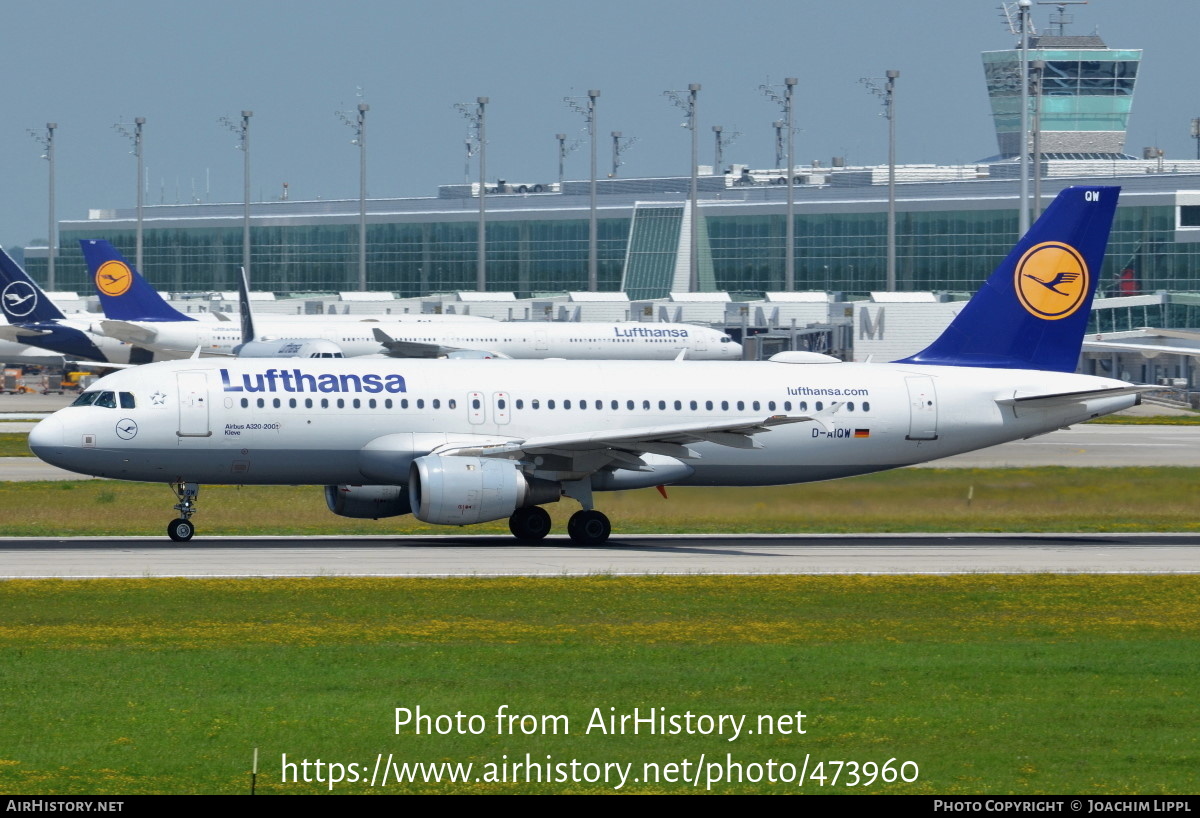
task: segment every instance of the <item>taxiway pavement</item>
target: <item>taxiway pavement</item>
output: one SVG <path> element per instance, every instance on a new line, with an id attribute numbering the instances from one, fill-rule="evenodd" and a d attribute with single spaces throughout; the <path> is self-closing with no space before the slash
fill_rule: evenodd
<path id="1" fill-rule="evenodd" d="M 537 546 L 518 544 L 510 538 L 490 536 L 378 537 L 210 537 L 173 545 L 161 538 L 0 538 L 0 578 L 398 576 L 555 576 L 657 574 L 948 574 L 979 573 L 1200 573 L 1200 534 L 993 534 L 747 535 L 618 535 L 603 546 L 577 547 L 564 537 L 552 537 Z"/>

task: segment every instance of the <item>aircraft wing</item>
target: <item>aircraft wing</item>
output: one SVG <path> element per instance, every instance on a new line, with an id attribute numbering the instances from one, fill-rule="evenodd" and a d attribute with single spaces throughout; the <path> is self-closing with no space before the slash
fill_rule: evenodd
<path id="1" fill-rule="evenodd" d="M 67 362 L 73 367 L 81 369 L 87 369 L 116 370 L 136 368 L 142 364 L 126 364 L 107 362 L 86 361 L 80 360 L 68 360 Z"/>
<path id="2" fill-rule="evenodd" d="M 120 320 L 101 320 L 100 327 L 104 335 L 127 343 L 140 344 L 153 343 L 158 335 L 156 330 L 137 324 Z"/>
<path id="3" fill-rule="evenodd" d="M 490 350 L 448 346 L 436 343 L 396 340 L 379 328 L 373 328 L 373 334 L 391 357 L 406 358 L 425 358 L 456 357 L 485 357 L 508 358 L 509 356 Z"/>
<path id="4" fill-rule="evenodd" d="M 1148 385 L 1136 386 L 1132 386 L 1075 391 L 1048 393 L 1035 393 L 1016 390 L 1011 397 L 996 398 L 996 403 L 1001 405 L 1020 406 L 1029 406 L 1074 403 L 1094 398 L 1111 397 L 1133 394 L 1161 389 L 1162 387 Z"/>
<path id="5" fill-rule="evenodd" d="M 699 458 L 698 454 L 687 446 L 692 443 L 705 442 L 736 448 L 762 448 L 752 436 L 769 431 L 773 427 L 791 423 L 816 421 L 811 416 L 773 416 L 763 419 L 667 425 L 606 431 L 595 431 L 543 436 L 488 445 L 466 447 L 457 446 L 436 453 L 443 455 L 456 455 L 512 459 L 556 457 L 564 468 L 558 470 L 587 474 L 609 466 L 627 469 L 639 470 L 647 467 L 639 455 L 654 454 L 677 458 Z"/>

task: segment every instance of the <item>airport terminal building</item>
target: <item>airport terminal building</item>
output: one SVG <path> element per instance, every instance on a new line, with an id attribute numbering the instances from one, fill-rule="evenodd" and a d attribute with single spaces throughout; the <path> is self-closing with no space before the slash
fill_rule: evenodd
<path id="1" fill-rule="evenodd" d="M 1155 164 L 1136 160 L 1090 160 L 1074 177 L 1050 177 L 1041 184 L 1045 201 L 1068 184 L 1115 184 L 1123 190 L 1101 277 L 1115 292 L 1123 282 L 1124 291 L 1200 292 L 1200 168 L 1195 161 L 1170 164 L 1160 173 L 1118 166 Z M 897 186 L 897 290 L 972 292 L 1011 248 L 1017 238 L 1017 180 L 986 178 L 901 182 Z M 859 297 L 885 289 L 887 184 L 870 183 L 879 169 L 823 173 L 826 182 L 795 187 L 795 290 L 832 291 Z M 367 204 L 367 288 L 407 297 L 475 289 L 478 204 L 473 197 L 445 195 L 426 199 L 376 199 Z M 521 295 L 587 290 L 589 210 L 586 182 L 563 182 L 562 192 L 494 194 L 486 198 L 487 290 Z M 606 180 L 597 184 L 599 290 L 624 290 L 632 299 L 659 298 L 687 289 L 676 274 L 684 237 L 686 178 Z M 724 175 L 700 178 L 698 242 L 701 289 L 746 298 L 784 290 L 785 195 L 781 185 L 732 186 Z M 251 204 L 252 273 L 255 288 L 283 292 L 336 292 L 357 289 L 358 201 L 288 202 Z M 242 206 L 225 204 L 148 206 L 144 210 L 144 274 L 157 286 L 170 291 L 232 291 L 242 259 Z M 106 238 L 132 259 L 135 243 L 135 219 L 131 211 L 98 212 L 93 219 L 61 222 L 58 288 L 89 290 L 77 239 Z M 897 173 L 916 177 L 948 170 L 975 174 L 975 168 L 906 168 Z M 30 273 L 45 273 L 44 249 L 28 248 Z M 1102 177 L 1101 165 L 1117 165 Z"/>

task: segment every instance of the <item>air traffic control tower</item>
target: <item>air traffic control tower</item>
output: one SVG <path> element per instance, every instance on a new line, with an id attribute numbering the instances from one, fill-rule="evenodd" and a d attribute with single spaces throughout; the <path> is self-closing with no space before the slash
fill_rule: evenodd
<path id="1" fill-rule="evenodd" d="M 1109 49 L 1098 35 L 1066 35 L 1064 24 L 1070 20 L 1060 13 L 1051 23 L 1054 34 L 1031 34 L 1027 53 L 1031 66 L 1044 62 L 1039 84 L 1037 70 L 1030 70 L 1030 115 L 1040 114 L 1040 152 L 1048 159 L 1127 159 L 1124 150 L 1128 119 L 1131 109 L 1141 50 Z M 984 52 L 982 57 L 1001 159 L 1015 157 L 1020 154 L 1020 44 L 1012 50 Z"/>

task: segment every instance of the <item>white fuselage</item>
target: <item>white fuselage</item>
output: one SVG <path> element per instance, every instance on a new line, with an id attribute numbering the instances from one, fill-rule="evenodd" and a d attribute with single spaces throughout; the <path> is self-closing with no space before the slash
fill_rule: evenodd
<path id="1" fill-rule="evenodd" d="M 378 328 L 396 341 L 494 353 L 511 358 L 541 358 L 651 360 L 670 360 L 686 348 L 688 357 L 697 360 L 740 360 L 742 347 L 720 331 L 689 324 L 643 323 L 446 321 L 432 322 L 370 320 L 284 321 L 255 321 L 256 340 L 322 339 L 338 344 L 347 357 L 384 353 L 385 349 L 373 332 Z M 183 321 L 179 322 L 120 322 L 144 330 L 145 335 L 127 337 L 147 349 L 190 353 L 199 348 L 202 355 L 230 355 L 242 341 L 239 324 Z"/>
<path id="2" fill-rule="evenodd" d="M 411 460 L 442 448 L 586 433 L 598 438 L 624 430 L 786 416 L 806 419 L 755 435 L 756 448 L 739 448 L 711 442 L 689 444 L 688 475 L 667 482 L 695 485 L 759 485 L 804 482 L 870 472 L 932 460 L 1046 432 L 1135 404 L 1135 395 L 1084 397 L 1072 402 L 1018 408 L 997 402 L 1020 395 L 1123 387 L 1123 382 L 1097 377 L 1037 371 L 889 364 L 795 364 L 768 362 L 608 362 L 352 359 L 279 361 L 259 360 L 179 360 L 121 371 L 100 380 L 88 390 L 113 392 L 113 408 L 92 405 L 67 408 L 40 423 L 29 440 L 37 455 L 60 467 L 98 476 L 142 481 L 241 484 L 403 484 Z"/>

